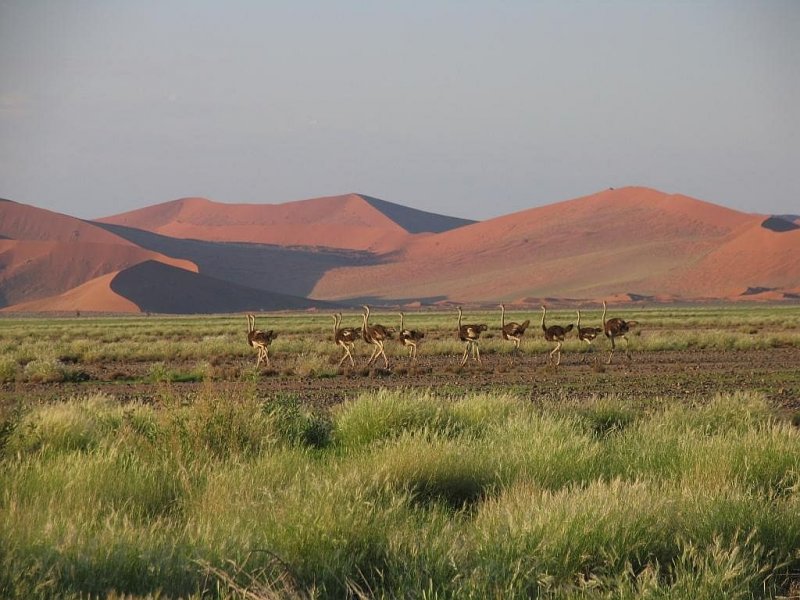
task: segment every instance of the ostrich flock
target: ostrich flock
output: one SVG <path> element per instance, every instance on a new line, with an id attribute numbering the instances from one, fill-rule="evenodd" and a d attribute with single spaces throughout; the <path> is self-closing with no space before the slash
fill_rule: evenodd
<path id="1" fill-rule="evenodd" d="M 403 312 L 399 313 L 400 321 L 399 330 L 376 323 L 370 323 L 370 307 L 364 304 L 362 316 L 363 322 L 362 327 L 341 327 L 342 313 L 333 314 L 333 338 L 336 345 L 342 348 L 343 352 L 339 367 L 347 360 L 355 367 L 355 361 L 352 354 L 357 340 L 361 339 L 374 347 L 366 366 L 371 366 L 379 357 L 383 358 L 384 368 L 388 368 L 388 359 L 385 352 L 385 342 L 398 334 L 398 341 L 409 350 L 408 356 L 411 361 L 417 361 L 417 347 L 425 336 L 425 332 L 405 328 L 405 317 Z M 579 340 L 589 345 L 602 333 L 610 340 L 611 347 L 606 364 L 611 364 L 618 337 L 626 341 L 625 352 L 628 356 L 628 339 L 626 335 L 637 322 L 616 318 L 606 319 L 607 305 L 603 300 L 602 327 L 581 327 L 581 310 L 577 310 L 577 325 L 546 325 L 547 307 L 542 306 L 541 328 L 545 339 L 555 345 L 547 360 L 557 367 L 561 361 L 561 348 L 569 333 L 575 328 Z M 479 347 L 480 334 L 488 330 L 488 324 L 464 324 L 462 307 L 458 306 L 457 337 L 466 345 L 459 365 L 463 368 L 469 357 L 482 364 Z M 264 361 L 270 367 L 269 347 L 278 334 L 272 330 L 266 331 L 255 328 L 255 315 L 248 314 L 247 338 L 249 345 L 257 351 L 256 368 Z M 505 305 L 500 303 L 501 315 L 501 333 L 503 339 L 514 343 L 514 355 L 518 352 L 522 337 L 530 324 L 530 319 L 521 323 L 505 321 Z"/>

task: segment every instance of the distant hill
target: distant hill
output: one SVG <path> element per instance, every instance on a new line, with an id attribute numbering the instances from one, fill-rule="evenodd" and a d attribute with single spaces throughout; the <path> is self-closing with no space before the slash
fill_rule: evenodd
<path id="1" fill-rule="evenodd" d="M 357 194 L 350 194 L 275 204 L 224 204 L 201 198 L 186 198 L 100 219 L 96 223 L 120 225 L 176 238 L 223 242 L 242 242 L 288 246 L 318 247 L 379 252 L 388 252 L 405 243 L 411 235 L 426 232 L 436 233 L 471 223 L 470 221 L 424 212 Z"/>
<path id="2" fill-rule="evenodd" d="M 537 306 L 542 302 L 652 302 L 709 299 L 764 301 L 800 299 L 800 229 L 792 218 L 743 213 L 679 194 L 669 194 L 640 186 L 608 190 L 479 222 L 432 214 L 355 193 L 273 205 L 223 204 L 199 198 L 179 199 L 91 222 L 9 201 L 0 201 L 0 308 L 4 311 L 70 311 L 194 313 L 320 308 L 361 304 L 433 304 L 513 302 Z"/>
<path id="3" fill-rule="evenodd" d="M 193 263 L 160 254 L 143 248 L 92 224 L 65 215 L 10 201 L 1 201 L 0 206 L 0 266 L 0 308 L 61 294 L 99 277 L 148 260 L 155 260 L 190 270 L 197 270 Z"/>
<path id="4" fill-rule="evenodd" d="M 618 294 L 659 297 L 701 297 L 734 298 L 750 287 L 793 288 L 800 282 L 800 234 L 790 231 L 777 233 L 761 226 L 766 216 L 746 214 L 678 194 L 667 194 L 647 188 L 629 187 L 603 192 L 512 214 L 410 242 L 392 261 L 376 265 L 344 268 L 328 272 L 313 290 L 312 297 L 343 300 L 353 297 L 370 297 L 388 302 L 396 298 L 427 298 L 438 296 L 464 301 L 490 302 L 550 297 L 591 299 Z"/>
<path id="5" fill-rule="evenodd" d="M 99 226 L 141 247 L 149 250 L 189 261 L 197 266 L 199 271 L 208 276 L 233 282 L 247 287 L 304 297 L 310 293 L 318 280 L 327 271 L 340 267 L 380 263 L 380 258 L 371 253 L 363 251 L 234 242 L 221 242 L 176 238 L 118 225 L 98 223 Z"/>

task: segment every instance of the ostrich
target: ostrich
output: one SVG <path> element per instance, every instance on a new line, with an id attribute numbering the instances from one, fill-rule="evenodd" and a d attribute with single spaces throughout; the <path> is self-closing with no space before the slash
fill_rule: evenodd
<path id="1" fill-rule="evenodd" d="M 627 357 L 630 357 L 628 347 L 629 341 L 626 335 L 629 331 L 631 326 L 639 325 L 637 321 L 626 321 L 620 318 L 613 318 L 606 320 L 607 305 L 605 299 L 603 302 L 603 311 L 602 315 L 603 329 L 605 336 L 609 338 L 611 342 L 611 350 L 606 364 L 611 364 L 614 351 L 615 351 L 615 338 L 620 337 L 625 340 L 625 352 Z"/>
<path id="2" fill-rule="evenodd" d="M 592 341 L 602 332 L 602 328 L 590 327 L 581 327 L 581 314 L 579 309 L 577 309 L 577 332 L 579 340 L 587 343 L 590 350 L 592 350 Z"/>
<path id="3" fill-rule="evenodd" d="M 473 359 L 482 364 L 479 351 L 478 342 L 481 332 L 486 331 L 489 327 L 485 324 L 462 324 L 462 307 L 458 306 L 458 335 L 460 340 L 466 343 L 465 351 L 460 364 L 463 367 L 467 360 L 469 354 L 472 350 Z"/>
<path id="4" fill-rule="evenodd" d="M 549 327 L 545 326 L 546 308 L 543 304 L 541 307 L 543 311 L 541 325 L 546 340 L 550 342 L 556 342 L 556 346 L 550 353 L 548 360 L 548 362 L 551 362 L 554 354 L 558 354 L 555 366 L 559 366 L 561 359 L 561 348 L 566 336 L 573 328 L 573 324 L 570 324 L 565 327 L 557 325 L 553 325 Z"/>
<path id="5" fill-rule="evenodd" d="M 248 324 L 247 338 L 249 345 L 257 350 L 258 359 L 255 367 L 259 366 L 262 360 L 266 361 L 267 366 L 271 366 L 268 354 L 268 347 L 278 335 L 273 330 L 263 331 L 259 329 L 255 329 L 255 316 L 251 314 L 247 314 Z"/>
<path id="6" fill-rule="evenodd" d="M 345 327 L 340 327 L 342 316 L 341 312 L 331 316 L 334 318 L 334 339 L 335 343 L 344 349 L 344 354 L 341 359 L 338 366 L 341 367 L 344 361 L 349 358 L 352 366 L 355 366 L 354 360 L 351 353 L 354 347 L 354 343 L 361 333 L 361 328 Z"/>
<path id="7" fill-rule="evenodd" d="M 415 361 L 417 357 L 417 345 L 424 337 L 424 332 L 413 330 L 404 329 L 404 312 L 399 312 L 400 320 L 400 324 L 399 341 L 405 346 L 409 347 L 409 358 Z"/>
<path id="8" fill-rule="evenodd" d="M 530 320 L 526 320 L 521 324 L 514 322 L 505 323 L 505 309 L 504 304 L 500 304 L 501 312 L 501 327 L 503 339 L 514 341 L 514 351 L 518 352 L 521 340 L 521 336 L 524 335 L 526 328 L 530 325 Z"/>
<path id="9" fill-rule="evenodd" d="M 388 368 L 388 360 L 385 353 L 384 346 L 384 341 L 391 338 L 395 332 L 395 328 L 385 327 L 379 324 L 369 325 L 370 309 L 368 305 L 362 305 L 365 311 L 363 314 L 363 326 L 361 331 L 364 341 L 376 346 L 367 364 L 368 367 L 379 356 L 383 356 L 385 365 L 384 368 Z"/>

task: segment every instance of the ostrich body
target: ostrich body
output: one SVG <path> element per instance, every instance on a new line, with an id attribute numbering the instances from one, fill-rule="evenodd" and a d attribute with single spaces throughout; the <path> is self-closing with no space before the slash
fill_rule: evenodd
<path id="1" fill-rule="evenodd" d="M 400 324 L 399 341 L 405 346 L 409 348 L 409 357 L 412 361 L 417 359 L 417 345 L 424 337 L 424 332 L 404 328 L 404 312 L 399 312 L 400 320 Z"/>
<path id="2" fill-rule="evenodd" d="M 501 312 L 501 329 L 503 339 L 514 341 L 514 352 L 518 351 L 520 345 L 521 339 L 530 323 L 530 320 L 526 320 L 521 324 L 514 322 L 505 323 L 505 309 L 504 304 L 500 304 Z"/>
<path id="3" fill-rule="evenodd" d="M 488 329 L 487 324 L 462 324 L 462 307 L 458 306 L 458 335 L 460 340 L 466 344 L 465 350 L 460 365 L 463 367 L 467 360 L 468 355 L 472 355 L 473 359 L 482 364 L 478 344 L 479 338 L 482 332 Z"/>
<path id="4" fill-rule="evenodd" d="M 255 328 L 255 316 L 251 314 L 247 314 L 248 324 L 247 338 L 249 345 L 257 350 L 257 360 L 256 367 L 258 367 L 263 359 L 269 367 L 270 363 L 268 353 L 268 348 L 277 335 L 273 330 L 265 331 Z"/>
<path id="5" fill-rule="evenodd" d="M 554 354 L 558 354 L 555 366 L 559 366 L 561 359 L 561 348 L 565 340 L 567 335 L 573 328 L 573 324 L 570 324 L 565 327 L 554 325 L 547 327 L 545 323 L 546 315 L 546 308 L 543 304 L 541 307 L 543 312 L 542 316 L 541 325 L 546 340 L 550 342 L 555 342 L 556 346 L 549 354 L 548 362 L 551 362 Z"/>
<path id="6" fill-rule="evenodd" d="M 340 327 L 342 319 L 342 313 L 332 315 L 334 322 L 334 340 L 337 345 L 343 347 L 344 353 L 338 366 L 341 367 L 344 361 L 349 358 L 352 367 L 356 366 L 351 352 L 354 348 L 354 344 L 361 334 L 361 328 L 345 327 Z"/>
<path id="7" fill-rule="evenodd" d="M 363 326 L 361 331 L 364 341 L 375 346 L 372 354 L 367 364 L 368 367 L 378 356 L 382 356 L 384 360 L 384 368 L 388 368 L 388 361 L 384 347 L 384 341 L 391 338 L 395 332 L 394 328 L 388 327 L 378 324 L 369 325 L 370 309 L 368 305 L 364 305 L 363 322 Z"/>
<path id="8" fill-rule="evenodd" d="M 579 340 L 586 343 L 591 351 L 592 347 L 592 343 L 597 336 L 602 332 L 602 328 L 592 327 L 581 327 L 581 314 L 579 308 L 577 311 L 577 327 L 576 327 Z"/>
<path id="9" fill-rule="evenodd" d="M 607 305 L 603 300 L 603 311 L 602 315 L 603 331 L 606 337 L 610 339 L 611 343 L 611 350 L 606 364 L 611 364 L 614 351 L 615 351 L 615 338 L 620 337 L 625 340 L 625 352 L 627 357 L 630 357 L 628 347 L 629 341 L 626 335 L 632 326 L 638 325 L 637 321 L 626 321 L 620 318 L 613 318 L 606 320 Z"/>

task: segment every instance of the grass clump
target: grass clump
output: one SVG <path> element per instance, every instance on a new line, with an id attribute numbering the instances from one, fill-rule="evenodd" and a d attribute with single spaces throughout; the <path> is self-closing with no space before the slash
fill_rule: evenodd
<path id="1" fill-rule="evenodd" d="M 332 435 L 332 424 L 329 418 L 319 411 L 311 410 L 297 397 L 293 395 L 278 395 L 264 403 L 264 411 L 274 419 L 273 426 L 280 436 L 290 444 L 319 448 L 323 448 L 330 443 Z"/>
<path id="2" fill-rule="evenodd" d="M 502 394 L 472 394 L 454 400 L 436 395 L 429 391 L 425 392 L 398 390 L 380 390 L 359 395 L 355 400 L 345 402 L 336 408 L 333 415 L 336 441 L 341 447 L 350 448 L 369 445 L 384 440 L 395 438 L 407 432 L 425 432 L 450 436 L 469 434 L 480 435 L 494 425 L 504 422 L 512 414 L 522 410 L 523 404 L 518 398 Z"/>
<path id="3" fill-rule="evenodd" d="M 381 488 L 385 486 L 396 492 L 407 493 L 414 501 L 423 503 L 440 502 L 453 510 L 468 507 L 492 492 L 502 479 L 495 459 L 484 445 L 468 438 L 450 439 L 436 433 L 424 431 L 408 433 L 374 453 L 366 470 L 374 474 L 374 484 Z"/>
<path id="4" fill-rule="evenodd" d="M 171 383 L 201 381 L 209 377 L 209 372 L 203 364 L 198 364 L 194 370 L 187 372 L 176 371 L 170 368 L 164 362 L 157 362 L 152 365 L 149 370 L 146 379 L 147 381 L 155 383 Z"/>
<path id="5" fill-rule="evenodd" d="M 0 383 L 7 383 L 15 381 L 18 375 L 19 369 L 18 362 L 12 357 L 5 355 L 0 357 Z"/>
<path id="6" fill-rule="evenodd" d="M 399 436 L 403 431 L 427 428 L 440 431 L 447 426 L 447 419 L 440 402 L 432 398 L 430 394 L 410 394 L 397 391 L 382 390 L 378 392 L 362 394 L 353 401 L 347 401 L 334 410 L 335 440 L 341 447 L 350 448 L 369 445 L 377 441 Z"/>
<path id="7" fill-rule="evenodd" d="M 23 376 L 26 381 L 41 383 L 63 382 L 67 376 L 67 371 L 62 363 L 54 359 L 46 359 L 42 358 L 33 360 L 27 363 L 23 370 Z"/>
<path id="8" fill-rule="evenodd" d="M 113 399 L 103 394 L 98 394 L 93 396 L 73 399 L 62 404 L 38 406 L 20 415 L 5 444 L 5 453 L 8 455 L 37 453 L 56 454 L 67 452 L 92 450 L 120 427 L 123 419 L 123 409 L 115 405 Z"/>
<path id="9" fill-rule="evenodd" d="M 607 397 L 599 398 L 595 397 L 589 404 L 578 409 L 578 414 L 592 433 L 598 436 L 603 436 L 622 431 L 637 419 L 638 414 L 636 410 L 632 408 L 623 400 L 617 397 Z"/>

